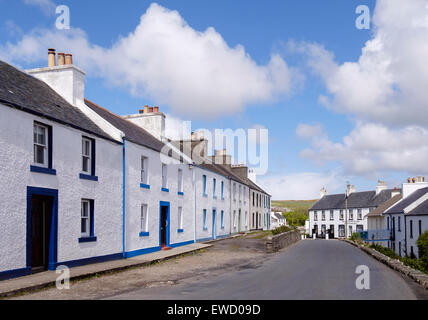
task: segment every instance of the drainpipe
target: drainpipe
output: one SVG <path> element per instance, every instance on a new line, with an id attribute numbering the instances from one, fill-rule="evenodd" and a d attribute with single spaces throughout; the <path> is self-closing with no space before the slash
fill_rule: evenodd
<path id="1" fill-rule="evenodd" d="M 195 244 L 197 242 L 196 233 L 197 214 L 197 210 L 196 203 L 197 205 L 196 184 L 196 167 L 193 165 L 192 164 L 193 168 L 193 183 L 194 201 L 194 240 Z"/>
<path id="2" fill-rule="evenodd" d="M 125 227 L 125 223 L 126 203 L 126 169 L 125 162 L 126 164 L 126 159 L 125 154 L 126 156 L 125 149 L 125 137 L 122 138 L 123 144 L 123 196 L 123 218 L 122 216 L 123 222 L 123 230 L 122 234 L 123 248 L 123 258 L 126 258 L 126 254 L 125 237 L 126 228 Z"/>
<path id="3" fill-rule="evenodd" d="M 404 220 L 405 236 L 405 248 L 404 250 L 405 256 L 408 256 L 407 245 L 407 232 L 406 217 L 405 212 L 404 215 Z"/>

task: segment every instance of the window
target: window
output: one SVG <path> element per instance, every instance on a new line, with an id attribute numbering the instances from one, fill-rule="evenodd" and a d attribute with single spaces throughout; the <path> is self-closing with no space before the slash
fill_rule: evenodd
<path id="1" fill-rule="evenodd" d="M 410 227 L 409 225 L 410 229 L 410 238 L 413 239 L 413 220 L 410 220 Z"/>
<path id="2" fill-rule="evenodd" d="M 247 229 L 248 225 L 248 213 L 246 210 L 245 215 L 245 226 Z"/>
<path id="3" fill-rule="evenodd" d="M 49 167 L 49 139 L 48 135 L 49 131 L 48 127 L 34 122 L 34 134 L 33 132 L 34 138 L 34 164 L 45 167 Z"/>
<path id="4" fill-rule="evenodd" d="M 183 193 L 183 171 L 182 169 L 178 169 L 178 184 L 177 189 L 179 194 L 182 193 Z"/>
<path id="5" fill-rule="evenodd" d="M 390 217 L 387 217 L 387 230 L 390 230 Z"/>
<path id="6" fill-rule="evenodd" d="M 141 216 L 140 227 L 141 233 L 147 233 L 149 232 L 148 227 L 148 205 L 146 204 L 142 204 L 141 207 Z"/>
<path id="7" fill-rule="evenodd" d="M 92 174 L 92 168 L 91 170 L 92 164 L 92 142 L 90 139 L 83 137 L 82 140 L 82 172 L 89 174 Z"/>
<path id="8" fill-rule="evenodd" d="M 202 176 L 203 180 L 203 195 L 206 196 L 207 196 L 207 176 L 205 175 Z"/>
<path id="9" fill-rule="evenodd" d="M 334 220 L 334 210 L 330 210 L 330 220 Z"/>
<path id="10" fill-rule="evenodd" d="M 242 200 L 241 195 L 242 191 L 242 187 L 243 186 L 239 185 L 239 199 L 240 203 Z"/>
<path id="11" fill-rule="evenodd" d="M 349 209 L 349 219 L 352 220 L 353 220 L 353 209 Z"/>
<path id="12" fill-rule="evenodd" d="M 237 229 L 236 228 L 236 210 L 234 210 L 233 213 L 233 221 L 232 219 L 233 223 L 233 228 Z"/>
<path id="13" fill-rule="evenodd" d="M 81 202 L 81 238 L 79 238 L 79 242 L 94 242 L 98 239 L 94 236 L 94 201 L 92 200 L 86 199 L 82 199 Z"/>
<path id="14" fill-rule="evenodd" d="M 203 209 L 203 229 L 206 230 L 207 230 L 207 210 L 205 209 Z"/>
<path id="15" fill-rule="evenodd" d="M 224 229 L 224 212 L 222 209 L 221 214 L 221 228 Z"/>
<path id="16" fill-rule="evenodd" d="M 344 214 L 342 208 L 339 213 L 340 215 L 340 220 L 344 220 Z"/>
<path id="17" fill-rule="evenodd" d="M 235 202 L 236 200 L 236 183 L 234 183 L 233 186 L 233 198 Z"/>
<path id="18" fill-rule="evenodd" d="M 182 207 L 178 207 L 178 230 L 181 231 L 183 230 L 183 218 Z"/>
<path id="19" fill-rule="evenodd" d="M 353 233 L 353 228 L 351 224 L 349 227 L 349 235 L 347 236 L 351 236 Z"/>
<path id="20" fill-rule="evenodd" d="M 255 213 L 253 213 L 252 218 L 252 228 L 254 228 L 255 224 Z"/>
<path id="21" fill-rule="evenodd" d="M 81 236 L 84 237 L 90 237 L 90 219 L 91 221 L 90 212 L 90 201 L 88 200 L 82 200 L 81 205 Z"/>
<path id="22" fill-rule="evenodd" d="M 418 222 L 419 233 L 419 237 L 422 233 L 422 222 L 420 219 Z"/>
<path id="23" fill-rule="evenodd" d="M 357 218 L 358 220 L 362 220 L 362 209 L 358 209 L 357 212 Z"/>
<path id="24" fill-rule="evenodd" d="M 143 156 L 141 159 L 141 183 L 147 186 L 149 185 L 148 176 L 148 158 Z"/>
<path id="25" fill-rule="evenodd" d="M 398 231 L 399 232 L 401 232 L 401 217 L 398 217 L 397 225 Z"/>
<path id="26" fill-rule="evenodd" d="M 213 182 L 213 197 L 216 198 L 217 198 L 216 191 L 216 180 L 214 177 Z"/>
<path id="27" fill-rule="evenodd" d="M 253 191 L 252 198 L 253 206 L 255 206 L 255 194 Z"/>
<path id="28" fill-rule="evenodd" d="M 224 183 L 222 180 L 221 185 L 221 199 L 224 199 Z"/>
<path id="29" fill-rule="evenodd" d="M 317 221 L 318 220 L 318 216 L 317 211 L 314 211 L 314 221 Z"/>
<path id="30" fill-rule="evenodd" d="M 323 209 L 322 214 L 322 221 L 325 221 L 325 212 Z"/>
<path id="31" fill-rule="evenodd" d="M 345 237 L 345 225 L 339 225 L 339 237 Z"/>
<path id="32" fill-rule="evenodd" d="M 162 164 L 162 188 L 164 191 L 168 190 L 167 172 L 167 166 L 166 164 Z"/>

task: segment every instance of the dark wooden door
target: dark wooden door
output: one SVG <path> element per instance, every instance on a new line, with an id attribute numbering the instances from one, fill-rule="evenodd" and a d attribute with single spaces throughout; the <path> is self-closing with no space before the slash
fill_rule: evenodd
<path id="1" fill-rule="evenodd" d="M 161 246 L 165 247 L 167 244 L 167 207 L 163 206 L 161 208 Z"/>
<path id="2" fill-rule="evenodd" d="M 35 270 L 39 269 L 46 270 L 49 262 L 49 247 L 52 213 L 52 200 L 50 197 L 36 196 L 36 195 L 32 197 L 31 206 L 31 267 Z"/>

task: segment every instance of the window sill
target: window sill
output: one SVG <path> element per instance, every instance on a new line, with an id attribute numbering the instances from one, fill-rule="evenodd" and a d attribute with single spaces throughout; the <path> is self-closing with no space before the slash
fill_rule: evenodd
<path id="1" fill-rule="evenodd" d="M 79 178 L 83 180 L 96 181 L 96 182 L 98 181 L 98 177 L 96 176 L 89 175 L 85 174 L 81 174 L 80 173 Z"/>
<path id="2" fill-rule="evenodd" d="M 165 192 L 169 193 L 169 189 L 165 188 L 161 188 L 162 193 L 163 192 Z"/>
<path id="3" fill-rule="evenodd" d="M 184 196 L 184 192 L 178 192 L 179 197 L 180 196 Z"/>
<path id="4" fill-rule="evenodd" d="M 52 175 L 56 175 L 56 170 L 54 169 L 42 167 L 36 166 L 31 165 L 30 167 L 30 171 L 32 172 L 45 174 Z"/>
<path id="5" fill-rule="evenodd" d="M 149 237 L 150 235 L 150 233 L 148 232 L 140 232 L 139 236 L 142 237 Z"/>
<path id="6" fill-rule="evenodd" d="M 79 238 L 79 243 L 95 242 L 97 241 L 97 237 L 81 237 L 83 238 Z"/>
<path id="7" fill-rule="evenodd" d="M 184 229 L 178 229 L 177 232 L 179 233 L 183 233 L 184 231 Z"/>
<path id="8" fill-rule="evenodd" d="M 150 185 L 149 185 L 142 183 L 140 184 L 140 188 L 145 189 L 150 189 Z"/>

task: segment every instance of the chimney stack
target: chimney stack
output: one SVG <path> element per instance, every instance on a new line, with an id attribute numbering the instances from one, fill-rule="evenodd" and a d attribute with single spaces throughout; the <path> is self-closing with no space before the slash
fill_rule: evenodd
<path id="1" fill-rule="evenodd" d="M 72 65 L 73 63 L 72 58 L 72 54 L 65 54 L 65 65 Z"/>
<path id="2" fill-rule="evenodd" d="M 157 113 L 159 112 L 159 107 L 157 106 L 154 107 L 154 112 Z"/>
<path id="3" fill-rule="evenodd" d="M 58 53 L 57 64 L 59 66 L 65 65 L 65 54 L 63 53 Z"/>
<path id="4" fill-rule="evenodd" d="M 52 48 L 51 48 L 49 49 L 48 50 L 48 67 L 52 67 L 56 66 L 56 50 Z"/>

